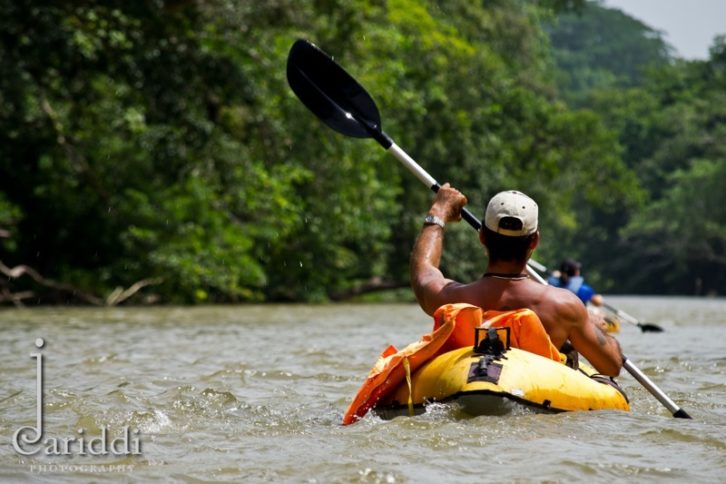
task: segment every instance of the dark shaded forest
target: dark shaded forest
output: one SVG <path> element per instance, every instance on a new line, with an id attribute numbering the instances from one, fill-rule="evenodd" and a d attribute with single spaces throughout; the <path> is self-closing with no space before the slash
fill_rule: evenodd
<path id="1" fill-rule="evenodd" d="M 271 0 L 262 2 L 112 1 L 33 2 L 0 0 L 0 304 L 52 304 L 189 303 L 335 300 L 378 289 L 408 287 L 408 255 L 432 195 L 373 143 L 336 135 L 311 115 L 289 89 L 285 76 L 286 55 L 295 38 L 308 38 L 328 52 L 369 90 L 381 109 L 384 129 L 440 182 L 450 182 L 469 196 L 471 211 L 481 216 L 487 199 L 501 189 L 519 188 L 539 202 L 542 242 L 535 258 L 553 268 L 565 256 L 581 259 L 587 279 L 602 293 L 719 295 L 726 284 L 726 37 L 715 37 L 707 61 L 678 60 L 659 32 L 622 13 L 592 1 Z M 443 267 L 449 277 L 467 279 L 482 273 L 485 255 L 471 229 L 461 224 L 448 229 Z"/>

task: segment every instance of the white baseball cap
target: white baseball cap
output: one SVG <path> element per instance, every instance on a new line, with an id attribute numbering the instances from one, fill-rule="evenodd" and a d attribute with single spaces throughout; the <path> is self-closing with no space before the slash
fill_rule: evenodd
<path id="1" fill-rule="evenodd" d="M 497 193 L 488 203 L 484 220 L 486 227 L 496 233 L 507 236 L 526 236 L 535 232 L 538 227 L 538 206 L 536 202 L 528 196 L 518 191 L 512 190 Z M 514 219 L 520 222 L 512 224 L 511 221 L 506 221 L 502 224 L 503 219 Z"/>

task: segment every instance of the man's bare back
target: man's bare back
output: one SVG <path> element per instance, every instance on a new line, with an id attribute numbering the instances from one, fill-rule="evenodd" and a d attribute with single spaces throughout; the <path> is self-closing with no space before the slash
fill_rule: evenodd
<path id="1" fill-rule="evenodd" d="M 464 284 L 445 278 L 439 268 L 443 242 L 444 228 L 436 224 L 424 225 L 414 247 L 411 260 L 411 278 L 413 289 L 422 308 L 430 315 L 443 304 L 464 302 L 488 309 L 500 310 L 526 308 L 532 309 L 540 318 L 554 345 L 559 348 L 568 340 L 599 372 L 616 377 L 623 363 L 619 345 L 615 339 L 605 334 L 591 318 L 583 303 L 572 293 L 566 290 L 540 284 L 526 277 L 526 260 L 539 242 L 539 233 L 535 231 L 523 242 L 530 245 L 524 247 L 521 256 L 516 260 L 493 259 L 491 252 L 486 274 L 481 278 L 468 284 Z M 466 199 L 456 190 L 445 185 L 439 191 L 429 213 L 447 222 L 457 221 Z M 480 234 L 481 242 L 489 249 L 493 241 L 487 241 L 484 228 Z M 491 232 L 487 232 L 491 238 L 496 237 Z"/>

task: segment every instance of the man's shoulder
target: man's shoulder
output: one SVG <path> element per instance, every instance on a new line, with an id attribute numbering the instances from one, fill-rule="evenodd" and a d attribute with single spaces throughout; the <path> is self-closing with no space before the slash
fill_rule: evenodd
<path id="1" fill-rule="evenodd" d="M 586 315 L 586 309 L 580 299 L 573 293 L 567 289 L 549 286 L 545 295 L 546 299 L 544 303 L 550 306 L 557 313 L 559 318 L 570 320 L 582 320 Z"/>

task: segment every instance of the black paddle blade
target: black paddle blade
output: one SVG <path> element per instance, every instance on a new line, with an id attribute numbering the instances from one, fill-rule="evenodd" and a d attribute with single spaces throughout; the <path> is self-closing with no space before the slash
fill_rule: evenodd
<path id="1" fill-rule="evenodd" d="M 679 408 L 673 415 L 674 418 L 691 419 L 693 418 L 684 410 Z"/>
<path id="2" fill-rule="evenodd" d="M 373 137 L 387 148 L 391 145 L 390 139 L 381 131 L 380 114 L 374 101 L 362 86 L 330 57 L 316 46 L 307 40 L 299 39 L 293 45 L 288 55 L 287 68 L 287 77 L 290 87 L 305 106 L 331 128 L 345 135 L 360 138 Z"/>
<path id="3" fill-rule="evenodd" d="M 663 328 L 657 325 L 649 323 L 640 323 L 637 325 L 641 328 L 642 332 L 663 332 L 664 330 Z"/>

